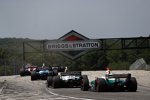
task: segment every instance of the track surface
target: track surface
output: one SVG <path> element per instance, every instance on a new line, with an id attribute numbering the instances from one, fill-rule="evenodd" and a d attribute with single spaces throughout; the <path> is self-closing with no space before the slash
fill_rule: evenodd
<path id="1" fill-rule="evenodd" d="M 38 100 L 149 100 L 150 96 L 150 87 L 140 86 L 139 84 L 137 92 L 102 92 L 98 93 L 96 92 L 82 91 L 81 92 L 79 88 L 65 88 L 55 89 L 47 88 L 45 83 L 47 82 L 45 81 L 40 80 L 38 81 L 32 81 L 30 80 L 30 76 L 25 77 L 15 76 L 10 76 L 6 77 L 0 77 L 0 82 L 4 81 L 2 80 L 7 80 L 5 84 L 1 87 L 0 100 Z"/>

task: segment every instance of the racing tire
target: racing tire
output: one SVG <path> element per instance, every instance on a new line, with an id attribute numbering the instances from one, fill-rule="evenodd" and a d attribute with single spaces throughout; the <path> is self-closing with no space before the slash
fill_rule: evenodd
<path id="1" fill-rule="evenodd" d="M 50 87 L 51 86 L 53 81 L 53 77 L 52 76 L 48 76 L 47 79 L 47 87 Z"/>
<path id="2" fill-rule="evenodd" d="M 101 78 L 97 78 L 95 83 L 96 87 L 96 92 L 105 92 L 107 89 L 107 85 L 105 79 Z"/>
<path id="3" fill-rule="evenodd" d="M 88 91 L 89 87 L 89 80 L 87 76 L 88 75 L 82 75 L 81 86 L 81 90 L 84 91 Z"/>
<path id="4" fill-rule="evenodd" d="M 31 81 L 37 80 L 38 78 L 36 71 L 32 71 L 31 74 Z"/>
<path id="5" fill-rule="evenodd" d="M 20 69 L 20 76 L 25 76 L 25 70 L 24 69 Z"/>
<path id="6" fill-rule="evenodd" d="M 131 77 L 130 81 L 127 81 L 127 87 L 128 91 L 132 92 L 136 92 L 137 90 L 137 81 L 135 77 Z"/>
<path id="7" fill-rule="evenodd" d="M 58 71 L 59 70 L 55 69 L 53 71 L 53 76 L 54 76 L 58 75 Z"/>
<path id="8" fill-rule="evenodd" d="M 49 71 L 49 75 L 48 73 L 49 76 L 53 76 L 53 71 Z"/>
<path id="9" fill-rule="evenodd" d="M 60 76 L 53 76 L 52 84 L 52 88 L 60 88 L 61 86 L 61 81 Z"/>

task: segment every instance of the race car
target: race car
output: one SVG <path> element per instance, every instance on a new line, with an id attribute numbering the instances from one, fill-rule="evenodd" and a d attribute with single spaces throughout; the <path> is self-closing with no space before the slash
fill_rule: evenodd
<path id="1" fill-rule="evenodd" d="M 47 86 L 50 87 L 51 86 L 53 88 L 58 88 L 73 87 L 79 87 L 81 84 L 81 72 L 79 71 L 70 71 L 68 72 L 63 72 L 59 74 L 61 75 L 53 76 L 48 76 L 47 81 Z"/>
<path id="2" fill-rule="evenodd" d="M 38 67 L 37 69 L 31 72 L 31 79 L 32 81 L 40 79 L 45 80 L 46 80 L 48 76 L 51 76 L 58 75 L 58 73 L 57 69 L 53 69 L 53 70 L 49 67 L 43 67 L 45 68 L 41 67 Z"/>
<path id="3" fill-rule="evenodd" d="M 24 76 L 31 75 L 31 71 L 33 71 L 37 69 L 37 66 L 35 66 L 31 64 L 28 64 L 24 66 L 20 69 L 20 76 Z"/>
<path id="4" fill-rule="evenodd" d="M 137 90 L 137 82 L 135 77 L 131 77 L 131 74 L 107 74 L 103 77 L 97 78 L 96 79 L 91 81 L 90 83 L 89 80 L 87 76 L 88 75 L 83 75 L 81 83 L 81 90 L 84 91 L 89 91 L 87 90 L 92 91 L 99 92 L 114 91 L 127 91 L 136 92 Z"/>

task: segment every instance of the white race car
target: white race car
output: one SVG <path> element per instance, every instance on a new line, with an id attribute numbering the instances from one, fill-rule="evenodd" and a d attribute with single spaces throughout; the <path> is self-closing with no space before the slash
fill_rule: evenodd
<path id="1" fill-rule="evenodd" d="M 48 88 L 50 85 L 52 88 L 56 88 L 71 87 L 79 87 L 81 84 L 81 78 L 82 80 L 81 72 L 79 71 L 71 71 L 69 72 L 63 72 L 59 74 L 61 75 L 55 76 L 48 76 L 47 80 L 47 84 Z"/>

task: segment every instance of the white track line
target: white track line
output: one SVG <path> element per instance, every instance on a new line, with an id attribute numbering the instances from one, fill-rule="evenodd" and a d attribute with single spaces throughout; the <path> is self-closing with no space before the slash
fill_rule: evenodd
<path id="1" fill-rule="evenodd" d="M 81 98 L 74 97 L 70 96 L 68 96 L 57 94 L 51 91 L 49 90 L 51 89 L 46 88 L 47 91 L 51 94 L 57 96 L 63 97 L 71 99 L 82 100 L 95 100 L 93 99 Z"/>
<path id="2" fill-rule="evenodd" d="M 3 85 L 0 89 L 0 96 L 2 94 L 3 90 L 7 85 L 6 81 L 5 79 Z"/>

